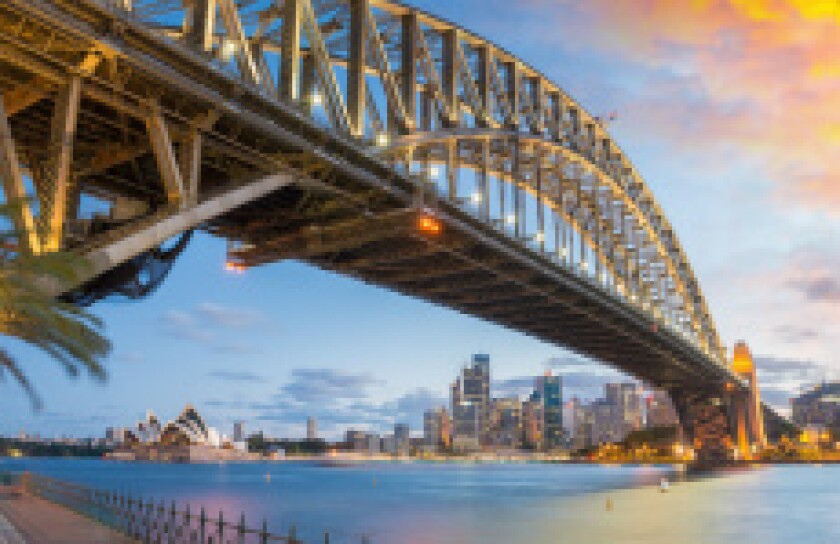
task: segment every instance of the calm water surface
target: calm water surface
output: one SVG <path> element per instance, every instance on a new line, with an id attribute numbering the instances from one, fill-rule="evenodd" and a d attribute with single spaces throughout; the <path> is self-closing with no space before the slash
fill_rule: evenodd
<path id="1" fill-rule="evenodd" d="M 670 493 L 659 493 L 656 485 L 664 475 L 674 480 L 679 476 L 671 467 L 615 467 L 572 465 L 456 465 L 379 463 L 337 468 L 300 463 L 193 465 L 135 464 L 89 460 L 0 460 L 0 470 L 29 470 L 91 486 L 123 491 L 143 496 L 207 507 L 210 513 L 222 510 L 232 518 L 243 511 L 254 526 L 267 518 L 270 530 L 286 531 L 292 523 L 307 542 L 322 542 L 325 529 L 331 532 L 334 542 L 359 543 L 363 534 L 370 536 L 372 544 L 405 543 L 583 543 L 587 542 L 678 543 L 801 543 L 840 542 L 840 467 L 788 466 L 770 467 L 672 484 Z"/>

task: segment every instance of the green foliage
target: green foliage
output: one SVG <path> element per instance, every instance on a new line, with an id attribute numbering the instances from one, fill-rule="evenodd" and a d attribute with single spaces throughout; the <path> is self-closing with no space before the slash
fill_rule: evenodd
<path id="1" fill-rule="evenodd" d="M 27 457 L 89 457 L 100 458 L 112 449 L 101 445 L 89 444 L 70 444 L 51 442 L 31 442 L 5 438 L 0 438 L 0 457 L 6 456 L 10 455 L 13 450 Z"/>
<path id="2" fill-rule="evenodd" d="M 99 319 L 76 305 L 64 302 L 51 294 L 50 286 L 74 284 L 88 265 L 83 257 L 67 252 L 33 255 L 18 251 L 18 236 L 12 229 L 0 227 L 0 335 L 16 338 L 45 352 L 58 362 L 70 377 L 76 377 L 84 370 L 95 379 L 102 381 L 106 380 L 106 372 L 102 364 L 110 349 L 110 343 L 102 334 L 103 324 Z M 20 364 L 5 347 L 0 347 L 0 381 L 8 374 L 23 387 L 36 410 L 42 406 L 41 400 Z M 0 223 L 10 225 L 9 219 L 19 204 L 0 204 Z"/>
<path id="3" fill-rule="evenodd" d="M 674 443 L 678 437 L 678 427 L 674 426 L 667 426 L 663 427 L 654 427 L 645 429 L 641 429 L 633 431 L 628 434 L 623 442 L 628 447 L 636 447 L 643 444 L 654 445 L 669 445 Z"/>
<path id="4" fill-rule="evenodd" d="M 249 451 L 264 454 L 269 453 L 272 448 L 282 448 L 287 455 L 318 455 L 326 452 L 327 446 L 326 442 L 322 439 L 310 440 L 270 439 L 265 438 L 262 433 L 256 433 L 247 438 Z"/>

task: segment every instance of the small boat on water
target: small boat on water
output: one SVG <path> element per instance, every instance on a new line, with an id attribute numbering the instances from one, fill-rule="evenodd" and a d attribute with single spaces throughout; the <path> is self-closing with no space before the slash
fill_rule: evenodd
<path id="1" fill-rule="evenodd" d="M 660 479 L 660 493 L 667 493 L 669 490 L 670 485 L 668 479 L 664 477 Z"/>

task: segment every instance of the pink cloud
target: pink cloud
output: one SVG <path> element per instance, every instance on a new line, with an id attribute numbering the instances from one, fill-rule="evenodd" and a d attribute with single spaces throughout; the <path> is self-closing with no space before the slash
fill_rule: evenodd
<path id="1" fill-rule="evenodd" d="M 818 0 L 591 0 L 587 2 L 568 1 L 558 10 L 560 25 L 567 21 L 563 31 L 582 47 L 594 47 L 671 77 L 654 78 L 624 105 L 633 126 L 663 140 L 685 147 L 732 147 L 762 163 L 763 172 L 773 182 L 776 201 L 840 215 L 840 25 L 840 4 Z M 556 8 L 557 4 L 546 0 L 531 0 L 532 7 Z"/>

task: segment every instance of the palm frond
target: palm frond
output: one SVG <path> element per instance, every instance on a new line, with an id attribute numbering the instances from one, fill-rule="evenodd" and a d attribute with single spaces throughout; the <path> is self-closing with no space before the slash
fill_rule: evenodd
<path id="1" fill-rule="evenodd" d="M 22 237 L 10 226 L 14 223 L 8 219 L 22 203 L 0 203 L 0 334 L 18 339 L 39 349 L 54 359 L 71 378 L 77 377 L 83 371 L 96 380 L 103 381 L 108 377 L 103 363 L 112 346 L 103 333 L 104 325 L 100 319 L 83 308 L 61 301 L 50 295 L 45 287 L 56 283 L 60 285 L 73 284 L 90 265 L 83 257 L 69 252 L 59 252 L 40 255 L 32 255 L 17 251 L 17 241 Z M 7 372 L 22 387 L 37 410 L 42 404 L 41 399 L 21 367 L 8 351 L 0 349 L 0 378 Z"/>

